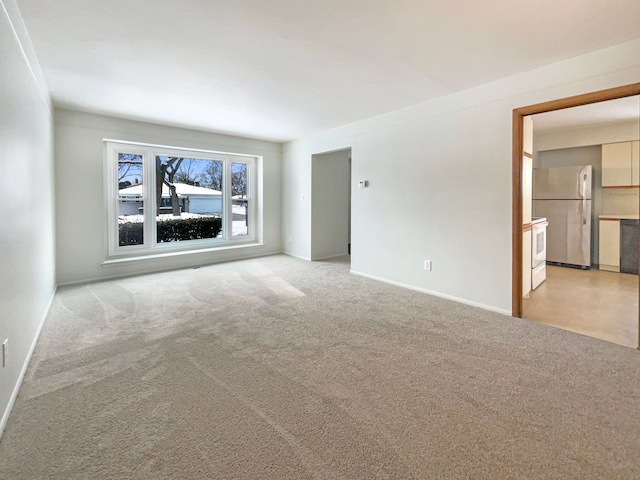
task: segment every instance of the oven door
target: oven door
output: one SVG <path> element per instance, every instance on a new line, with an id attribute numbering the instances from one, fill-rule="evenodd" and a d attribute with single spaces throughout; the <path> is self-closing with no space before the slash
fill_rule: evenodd
<path id="1" fill-rule="evenodd" d="M 540 222 L 532 225 L 532 267 L 533 269 L 546 262 L 546 228 L 549 222 Z"/>

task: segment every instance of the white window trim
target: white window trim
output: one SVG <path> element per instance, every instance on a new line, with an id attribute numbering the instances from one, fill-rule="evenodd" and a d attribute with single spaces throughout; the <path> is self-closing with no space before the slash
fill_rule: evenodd
<path id="1" fill-rule="evenodd" d="M 105 264 L 115 261 L 138 260 L 145 258 L 157 258 L 163 256 L 173 256 L 177 253 L 204 252 L 256 245 L 262 245 L 262 193 L 260 189 L 262 182 L 259 176 L 262 171 L 262 157 L 253 155 L 184 148 L 109 139 L 104 139 L 105 151 L 105 197 L 107 216 L 107 235 L 105 243 Z M 223 161 L 222 238 L 192 240 L 179 242 L 157 243 L 157 233 L 155 216 L 145 216 L 143 231 L 144 239 L 142 245 L 128 246 L 119 246 L 118 210 L 118 195 L 119 187 L 117 175 L 119 153 L 129 153 L 141 155 L 143 160 L 143 175 L 142 200 L 145 212 L 156 212 L 156 197 L 147 185 L 155 185 L 155 155 L 174 156 L 219 161 Z M 247 190 L 249 225 L 249 235 L 233 237 L 232 221 L 233 223 L 231 180 L 231 163 L 244 163 L 248 165 Z"/>

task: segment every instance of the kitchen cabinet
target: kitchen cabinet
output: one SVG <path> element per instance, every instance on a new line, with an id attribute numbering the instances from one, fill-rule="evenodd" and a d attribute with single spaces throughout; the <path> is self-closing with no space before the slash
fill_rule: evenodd
<path id="1" fill-rule="evenodd" d="M 632 142 L 623 142 L 607 144 L 602 145 L 602 187 L 610 187 L 636 186 L 640 185 L 640 150 L 638 141 Z"/>
<path id="2" fill-rule="evenodd" d="M 599 222 L 599 266 L 600 270 L 604 270 L 616 272 L 620 272 L 620 221 L 608 219 L 604 220 L 602 218 Z"/>

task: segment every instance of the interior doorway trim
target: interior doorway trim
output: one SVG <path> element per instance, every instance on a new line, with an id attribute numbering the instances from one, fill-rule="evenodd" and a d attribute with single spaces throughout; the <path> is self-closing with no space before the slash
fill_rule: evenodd
<path id="1" fill-rule="evenodd" d="M 517 317 L 522 317 L 523 257 L 522 213 L 522 166 L 523 144 L 523 118 L 526 116 L 590 104 L 622 98 L 636 95 L 640 95 L 640 83 L 628 85 L 565 98 L 519 108 L 513 110 L 512 141 L 512 288 L 512 316 Z M 640 329 L 640 309 L 638 315 Z M 640 253 L 640 243 L 638 247 Z"/>

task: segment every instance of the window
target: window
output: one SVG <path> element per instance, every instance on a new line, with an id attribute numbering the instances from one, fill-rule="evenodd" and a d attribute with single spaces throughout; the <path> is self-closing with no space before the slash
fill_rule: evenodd
<path id="1" fill-rule="evenodd" d="M 133 256 L 252 243 L 257 239 L 256 205 L 257 193 L 257 157 L 123 142 L 106 141 L 107 156 L 108 256 Z"/>

